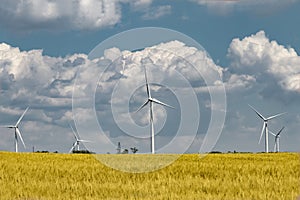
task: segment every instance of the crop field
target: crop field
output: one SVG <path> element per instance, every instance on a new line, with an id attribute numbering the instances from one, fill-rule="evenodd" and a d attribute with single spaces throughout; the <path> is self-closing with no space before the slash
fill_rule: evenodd
<path id="1" fill-rule="evenodd" d="M 244 154 L 210 154 L 202 158 L 197 155 L 184 155 L 171 165 L 156 171 L 147 173 L 128 173 L 109 168 L 97 160 L 94 155 L 72 154 L 12 153 L 0 152 L 0 200 L 7 200 L 74 200 L 89 199 L 93 200 L 106 199 L 186 199 L 223 200 L 295 200 L 300 194 L 300 164 L 299 153 Z M 134 156 L 141 158 L 148 155 L 97 155 L 101 156 L 110 156 L 117 159 L 122 158 L 129 160 Z M 164 154 L 159 157 L 163 159 Z"/>

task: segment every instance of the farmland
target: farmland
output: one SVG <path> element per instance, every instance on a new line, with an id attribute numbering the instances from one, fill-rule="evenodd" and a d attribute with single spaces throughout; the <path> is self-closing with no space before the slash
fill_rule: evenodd
<path id="1" fill-rule="evenodd" d="M 230 200 L 241 199 L 245 200 L 276 199 L 281 200 L 285 199 L 290 200 L 296 199 L 300 194 L 300 165 L 299 154 L 293 153 L 249 154 L 210 154 L 202 158 L 197 155 L 185 155 L 169 166 L 153 172 L 145 173 L 128 173 L 112 169 L 99 162 L 93 155 L 73 154 L 14 153 L 0 152 L 0 200 L 7 200 L 15 199 L 22 200 L 55 200 L 59 199 L 70 200 L 89 199 L 93 200 L 104 199 L 181 199 Z M 121 156 L 130 160 L 133 156 L 142 157 L 147 155 L 97 155 L 101 156 Z"/>

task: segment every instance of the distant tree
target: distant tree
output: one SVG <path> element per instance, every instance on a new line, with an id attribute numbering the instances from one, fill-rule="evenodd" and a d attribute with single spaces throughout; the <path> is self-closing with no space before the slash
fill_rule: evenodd
<path id="1" fill-rule="evenodd" d="M 133 154 L 134 154 L 139 150 L 135 147 L 132 147 L 130 148 Z"/>
<path id="2" fill-rule="evenodd" d="M 91 152 L 87 150 L 82 150 L 76 151 L 78 150 L 73 150 L 72 153 L 77 154 L 94 154 L 94 152 Z"/>
<path id="3" fill-rule="evenodd" d="M 223 152 L 217 151 L 211 151 L 210 154 L 221 154 Z"/>
<path id="4" fill-rule="evenodd" d="M 122 153 L 123 154 L 128 154 L 129 150 L 128 152 L 128 149 L 124 149 Z"/>
<path id="5" fill-rule="evenodd" d="M 36 151 L 36 153 L 49 153 L 49 151 L 48 151 L 42 150 L 44 151 Z"/>

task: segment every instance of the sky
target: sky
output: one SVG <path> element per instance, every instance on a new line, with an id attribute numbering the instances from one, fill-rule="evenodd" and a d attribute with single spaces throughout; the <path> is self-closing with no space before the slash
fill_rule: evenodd
<path id="1" fill-rule="evenodd" d="M 89 150 L 101 153 L 116 153 L 117 142 L 121 142 L 122 148 L 138 147 L 140 153 L 150 153 L 149 124 L 149 107 L 143 109 L 139 112 L 134 112 L 146 101 L 145 72 L 146 68 L 152 94 L 157 99 L 175 107 L 175 109 L 165 108 L 159 105 L 154 105 L 154 120 L 156 148 L 158 152 L 178 153 L 206 151 L 230 151 L 259 152 L 264 151 L 264 142 L 258 143 L 263 122 L 247 104 L 250 104 L 266 117 L 284 112 L 288 113 L 270 121 L 268 128 L 275 133 L 284 126 L 280 142 L 280 151 L 299 151 L 300 135 L 300 28 L 296 22 L 299 18 L 300 0 L 267 0 L 263 1 L 253 0 L 219 1 L 205 0 L 169 1 L 147 0 L 67 0 L 60 1 L 44 0 L 34 1 L 4 0 L 0 6 L 0 125 L 14 125 L 28 105 L 30 107 L 19 126 L 26 146 L 26 150 L 19 142 L 20 151 L 44 150 L 50 151 L 68 152 L 72 146 L 74 139 L 70 125 L 76 127 L 80 138 L 93 141 L 85 144 Z M 12 129 L 0 128 L 0 151 L 14 151 L 14 134 Z M 269 149 L 273 151 L 274 137 L 269 134 Z"/>

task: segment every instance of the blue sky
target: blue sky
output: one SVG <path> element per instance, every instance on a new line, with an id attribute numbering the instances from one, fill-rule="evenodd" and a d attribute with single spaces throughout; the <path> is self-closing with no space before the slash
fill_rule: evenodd
<path id="1" fill-rule="evenodd" d="M 37 28 L 32 24 L 24 28 L 15 25 L 2 23 L 1 30 L 1 41 L 20 47 L 22 50 L 43 49 L 44 54 L 54 56 L 62 56 L 73 53 L 87 53 L 93 49 L 96 44 L 114 34 L 133 28 L 148 26 L 161 27 L 168 28 L 182 32 L 188 35 L 201 43 L 207 50 L 214 59 L 224 59 L 227 52 L 227 48 L 232 39 L 236 37 L 242 38 L 263 29 L 269 35 L 271 39 L 275 39 L 282 44 L 287 45 L 292 45 L 298 52 L 300 44 L 300 40 L 298 34 L 300 30 L 296 24 L 295 18 L 297 19 L 300 6 L 296 1 L 289 3 L 281 3 L 272 10 L 272 5 L 267 5 L 265 9 L 255 5 L 251 5 L 244 9 L 240 8 L 230 9 L 223 14 L 218 8 L 213 8 L 190 1 L 154 1 L 149 7 L 138 10 L 127 4 L 123 5 L 121 20 L 111 27 L 76 30 L 65 29 L 62 25 L 52 29 L 51 25 L 44 27 Z M 158 19 L 144 19 L 143 16 L 147 9 L 154 9 L 162 5 L 171 5 L 170 10 L 163 16 Z"/>
<path id="2" fill-rule="evenodd" d="M 198 0 L 184 1 L 126 0 L 106 1 L 94 0 L 78 1 L 66 0 L 58 3 L 47 0 L 38 1 L 29 1 L 25 4 L 18 0 L 6 1 L 0 7 L 0 42 L 2 43 L 0 59 L 1 75 L 0 124 L 12 124 L 29 104 L 31 108 L 21 125 L 24 142 L 39 149 L 66 152 L 72 143 L 72 136 L 67 124 L 72 118 L 72 87 L 74 83 L 73 77 L 80 66 L 95 65 L 89 62 L 87 56 L 96 45 L 115 34 L 134 28 L 151 27 L 161 27 L 178 31 L 190 37 L 203 46 L 218 69 L 222 69 L 222 77 L 227 97 L 227 108 L 224 129 L 214 149 L 224 151 L 263 151 L 263 144 L 257 145 L 262 123 L 246 104 L 252 104 L 263 113 L 269 115 L 287 111 L 287 115 L 272 122 L 270 126 L 273 131 L 279 130 L 283 124 L 286 128 L 282 140 L 282 151 L 298 151 L 300 139 L 299 127 L 300 73 L 299 65 L 300 37 L 300 29 L 298 25 L 300 2 L 296 0 L 280 1 L 275 0 L 257 1 L 212 1 Z M 13 150 L 13 134 L 8 130 L 1 130 L 0 134 L 4 139 L 0 144 L 0 150 Z M 205 109 L 200 115 L 206 128 L 210 114 Z M 190 151 L 194 152 L 199 150 L 203 138 L 193 143 Z M 167 121 L 166 130 L 172 130 L 172 121 Z M 106 131 L 113 130 L 117 132 L 114 126 L 106 125 Z M 270 135 L 270 149 L 273 149 L 273 137 Z M 143 149 L 143 145 L 132 142 L 137 147 Z M 199 93 L 198 98 L 210 99 Z M 162 120 L 167 111 L 161 111 Z M 110 58 L 108 50 L 106 58 Z M 137 122 L 145 126 L 145 122 Z M 191 50 L 186 48 L 187 53 Z"/>

